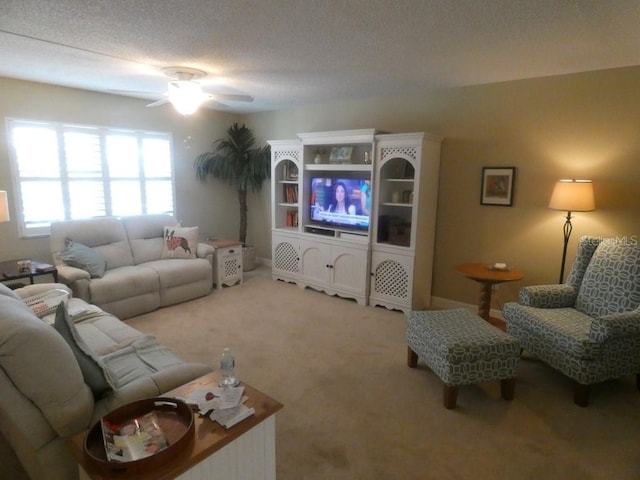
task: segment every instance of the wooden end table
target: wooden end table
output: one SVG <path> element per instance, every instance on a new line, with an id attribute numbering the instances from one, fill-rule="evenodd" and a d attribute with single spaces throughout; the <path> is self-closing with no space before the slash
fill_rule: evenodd
<path id="1" fill-rule="evenodd" d="M 276 480 L 275 439 L 275 415 L 284 405 L 243 382 L 245 388 L 245 395 L 249 397 L 245 405 L 254 408 L 256 414 L 227 429 L 210 419 L 194 413 L 195 430 L 193 445 L 180 455 L 146 473 L 136 472 L 132 474 L 115 473 L 111 475 L 104 475 L 94 472 L 86 460 L 84 450 L 84 441 L 87 431 L 71 436 L 68 445 L 79 466 L 80 480 L 176 480 L 206 479 L 211 480 Z M 219 377 L 217 371 L 208 374 L 162 395 L 166 397 L 186 397 L 194 390 L 201 387 L 217 385 Z"/>
<path id="2" fill-rule="evenodd" d="M 58 271 L 54 265 L 32 260 L 31 269 L 27 272 L 20 272 L 18 265 L 18 262 L 31 259 L 17 259 L 0 262 L 0 282 L 10 281 L 29 278 L 30 284 L 34 284 L 34 278 L 43 275 L 52 275 L 54 282 L 58 283 Z"/>
<path id="3" fill-rule="evenodd" d="M 220 290 L 225 286 L 231 286 L 243 283 L 243 267 L 242 244 L 239 240 L 223 239 L 214 239 L 205 239 L 203 242 L 215 248 L 213 263 L 213 282 L 216 286 L 216 290 Z"/>
<path id="4" fill-rule="evenodd" d="M 480 283 L 481 287 L 479 303 L 478 315 L 490 323 L 505 331 L 505 323 L 501 320 L 490 316 L 491 301 L 493 285 L 508 282 L 521 280 L 524 276 L 522 272 L 513 269 L 501 270 L 495 269 L 484 263 L 466 263 L 455 267 L 456 271 L 462 274 L 466 277 Z"/>

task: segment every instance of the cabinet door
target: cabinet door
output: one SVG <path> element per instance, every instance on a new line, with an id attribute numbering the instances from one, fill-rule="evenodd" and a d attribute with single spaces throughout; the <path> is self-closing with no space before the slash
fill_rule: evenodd
<path id="1" fill-rule="evenodd" d="M 325 286 L 329 283 L 330 267 L 330 252 L 331 248 L 329 245 L 317 242 L 308 242 L 302 241 L 300 249 L 300 275 L 303 280 L 311 284 L 321 286 Z"/>
<path id="2" fill-rule="evenodd" d="M 274 234 L 272 240 L 272 273 L 274 278 L 285 279 L 293 279 L 300 274 L 300 259 L 299 254 L 300 248 L 298 239 L 291 237 Z"/>
<path id="3" fill-rule="evenodd" d="M 369 303 L 373 306 L 380 305 L 392 309 L 400 309 L 406 313 L 410 311 L 412 306 L 413 260 L 413 256 L 397 255 L 391 254 L 387 252 L 374 252 L 372 253 L 371 276 Z"/>
<path id="4" fill-rule="evenodd" d="M 366 295 L 367 267 L 367 250 L 351 248 L 339 246 L 333 246 L 331 250 L 331 283 L 334 288 L 343 292 L 348 292 L 360 295 Z"/>

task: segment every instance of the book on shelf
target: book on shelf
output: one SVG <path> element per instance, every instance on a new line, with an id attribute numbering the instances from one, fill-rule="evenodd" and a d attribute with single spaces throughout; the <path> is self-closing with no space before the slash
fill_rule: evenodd
<path id="1" fill-rule="evenodd" d="M 155 412 L 150 412 L 142 416 L 117 424 L 112 423 L 104 419 L 101 420 L 101 424 L 106 454 L 109 461 L 120 462 L 128 462 L 142 459 L 153 455 L 167 448 L 169 443 L 161 428 Z"/>
<path id="2" fill-rule="evenodd" d="M 298 212 L 295 210 L 289 210 L 287 211 L 286 222 L 286 226 L 289 227 L 297 227 L 298 225 Z"/>
<path id="3" fill-rule="evenodd" d="M 298 199 L 298 192 L 297 185 L 284 185 L 284 194 L 285 202 L 288 203 L 297 203 Z"/>

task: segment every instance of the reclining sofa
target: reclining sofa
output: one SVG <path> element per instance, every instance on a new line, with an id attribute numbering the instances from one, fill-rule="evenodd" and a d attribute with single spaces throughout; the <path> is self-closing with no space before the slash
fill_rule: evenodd
<path id="1" fill-rule="evenodd" d="M 155 397 L 210 372 L 211 368 L 205 365 L 184 362 L 152 336 L 143 334 L 97 307 L 72 297 L 61 302 L 53 313 L 38 318 L 24 300 L 46 292 L 71 293 L 64 284 L 34 284 L 13 291 L 0 283 L 0 478 L 15 480 L 73 480 L 78 478 L 78 467 L 67 447 L 67 438 L 92 426 L 105 414 L 122 405 L 144 398 Z"/>
<path id="2" fill-rule="evenodd" d="M 59 222 L 51 225 L 50 249 L 62 283 L 67 284 L 73 292 L 74 297 L 83 299 L 122 319 L 148 312 L 166 306 L 207 295 L 212 291 L 213 275 L 212 264 L 214 249 L 210 245 L 197 242 L 197 227 L 182 228 L 171 215 L 141 215 L 121 218 L 107 217 Z M 175 236 L 175 231 L 189 231 L 191 239 Z M 69 254 L 70 243 L 76 249 L 77 255 Z M 179 250 L 183 255 L 174 254 Z"/>

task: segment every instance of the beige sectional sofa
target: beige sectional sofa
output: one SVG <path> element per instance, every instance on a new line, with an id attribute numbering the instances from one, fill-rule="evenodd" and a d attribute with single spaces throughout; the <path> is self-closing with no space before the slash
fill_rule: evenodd
<path id="1" fill-rule="evenodd" d="M 71 288 L 75 297 L 83 299 L 123 319 L 154 310 L 161 307 L 189 300 L 209 294 L 212 289 L 213 277 L 212 264 L 214 249 L 209 245 L 197 242 L 197 232 L 190 249 L 185 242 L 185 255 L 167 256 L 165 227 L 177 225 L 176 219 L 169 215 L 142 215 L 130 217 L 105 217 L 54 223 L 51 227 L 50 248 L 59 273 L 60 280 Z M 79 268 L 62 259 L 61 252 L 65 252 L 70 243 L 80 247 L 86 247 L 105 264 L 100 273 L 91 275 L 91 268 Z"/>
<path id="2" fill-rule="evenodd" d="M 87 429 L 105 414 L 121 405 L 140 399 L 157 396 L 212 371 L 210 367 L 200 364 L 185 363 L 155 339 L 132 328 L 115 317 L 77 298 L 68 299 L 64 308 L 59 306 L 55 313 L 39 318 L 22 299 L 53 289 L 71 291 L 62 284 L 35 284 L 13 291 L 0 283 L 0 479 L 69 480 L 78 478 L 77 466 L 67 449 L 66 438 Z"/>

